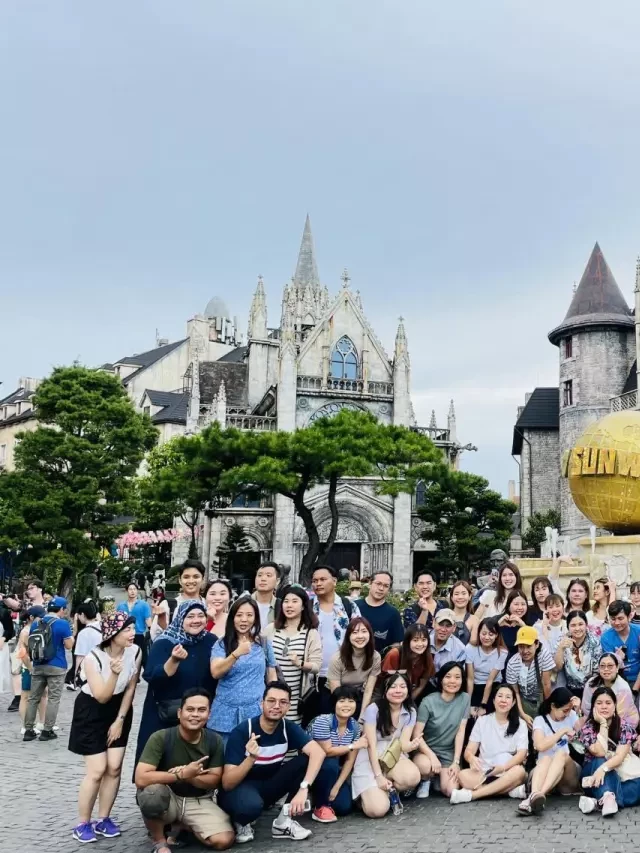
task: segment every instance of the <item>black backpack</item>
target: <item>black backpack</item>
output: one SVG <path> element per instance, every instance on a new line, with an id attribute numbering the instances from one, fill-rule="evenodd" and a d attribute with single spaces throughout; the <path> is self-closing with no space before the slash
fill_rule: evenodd
<path id="1" fill-rule="evenodd" d="M 35 623 L 35 627 L 28 636 L 28 647 L 29 655 L 33 664 L 45 664 L 56 656 L 56 646 L 53 633 L 53 623 L 57 617 L 42 617 Z"/>

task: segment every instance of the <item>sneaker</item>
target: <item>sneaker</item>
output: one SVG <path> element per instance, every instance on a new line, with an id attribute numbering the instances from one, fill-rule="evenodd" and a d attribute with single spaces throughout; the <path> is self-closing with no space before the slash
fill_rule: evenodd
<path id="1" fill-rule="evenodd" d="M 321 823 L 331 823 L 337 821 L 337 817 L 333 809 L 328 806 L 322 806 L 313 810 L 312 815 L 312 819 Z"/>
<path id="2" fill-rule="evenodd" d="M 254 840 L 254 832 L 251 824 L 243 825 L 235 824 L 236 837 L 235 841 L 239 844 L 243 844 Z"/>
<path id="3" fill-rule="evenodd" d="M 603 817 L 608 817 L 617 813 L 619 808 L 615 796 L 612 792 L 606 792 L 602 798 L 601 803 Z"/>
<path id="4" fill-rule="evenodd" d="M 31 741 L 36 739 L 37 738 L 37 734 L 35 730 L 33 729 L 27 729 L 24 734 L 23 737 L 23 741 Z"/>
<path id="5" fill-rule="evenodd" d="M 77 688 L 76 687 L 74 684 L 67 683 L 65 686 L 68 691 L 75 692 Z"/>
<path id="6" fill-rule="evenodd" d="M 19 710 L 20 700 L 20 696 L 14 696 L 10 704 L 7 709 L 7 712 L 16 712 Z"/>
<path id="7" fill-rule="evenodd" d="M 281 823 L 277 823 L 279 819 L 274 820 L 272 824 L 272 837 L 277 838 L 286 838 L 297 841 L 306 839 L 312 835 L 312 831 L 304 828 L 296 821 L 291 818 L 285 818 Z"/>
<path id="8" fill-rule="evenodd" d="M 589 814 L 596 810 L 597 806 L 597 800 L 594 798 L 584 796 L 580 796 L 579 803 L 579 807 L 580 811 L 584 814 Z"/>
<path id="9" fill-rule="evenodd" d="M 58 735 L 54 731 L 50 730 L 42 730 L 39 737 L 39 741 L 47 741 L 57 739 Z"/>
<path id="10" fill-rule="evenodd" d="M 87 843 L 96 842 L 97 840 L 92 823 L 88 822 L 89 823 L 82 823 L 75 827 L 73 831 L 73 838 L 81 843 Z"/>
<path id="11" fill-rule="evenodd" d="M 95 833 L 106 838 L 113 838 L 121 835 L 121 831 L 117 824 L 108 817 L 99 820 L 95 827 Z"/>
<path id="12" fill-rule="evenodd" d="M 427 779 L 421 782 L 417 789 L 416 794 L 416 799 L 421 799 L 428 798 L 430 793 L 431 781 Z"/>
<path id="13" fill-rule="evenodd" d="M 450 804 L 456 804 L 467 803 L 472 801 L 472 791 L 468 789 L 460 788 L 462 789 L 454 789 L 451 794 L 450 799 Z"/>
<path id="14" fill-rule="evenodd" d="M 526 788 L 524 784 L 523 784 L 508 792 L 508 796 L 512 798 L 521 800 L 526 798 L 527 794 L 526 793 Z"/>
<path id="15" fill-rule="evenodd" d="M 35 723 L 35 728 L 36 732 L 40 733 L 42 732 L 44 728 L 44 724 L 40 722 Z M 59 727 L 58 725 L 54 725 L 51 730 L 55 732 L 59 731 Z"/>

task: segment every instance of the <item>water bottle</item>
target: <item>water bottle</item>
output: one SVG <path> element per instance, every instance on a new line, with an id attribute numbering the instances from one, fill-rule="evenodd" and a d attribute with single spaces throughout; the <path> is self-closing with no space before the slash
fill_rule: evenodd
<path id="1" fill-rule="evenodd" d="M 401 815 L 403 812 L 403 806 L 399 795 L 394 786 L 388 791 L 391 806 L 394 815 L 397 816 Z"/>

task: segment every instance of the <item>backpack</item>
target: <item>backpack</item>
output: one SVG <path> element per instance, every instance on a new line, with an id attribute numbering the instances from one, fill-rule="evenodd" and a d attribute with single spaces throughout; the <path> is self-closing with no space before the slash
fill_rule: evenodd
<path id="1" fill-rule="evenodd" d="M 27 644 L 30 658 L 33 664 L 45 664 L 56 656 L 56 645 L 53 633 L 53 623 L 57 617 L 50 618 L 42 617 L 35 623 L 35 627 L 29 635 Z"/>

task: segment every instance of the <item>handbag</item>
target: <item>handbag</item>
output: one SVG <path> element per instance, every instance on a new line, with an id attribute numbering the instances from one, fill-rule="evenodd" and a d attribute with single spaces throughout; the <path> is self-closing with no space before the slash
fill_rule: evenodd
<path id="1" fill-rule="evenodd" d="M 585 748 L 583 744 L 578 741 L 568 741 L 568 748 L 571 759 L 580 766 L 583 765 L 585 758 Z M 546 714 L 543 718 L 546 724 L 552 733 L 556 734 Z"/>
<path id="2" fill-rule="evenodd" d="M 394 738 L 379 759 L 379 762 L 381 769 L 385 774 L 391 771 L 395 766 L 402 755 L 402 746 L 400 738 Z"/>
<path id="3" fill-rule="evenodd" d="M 181 698 L 175 698 L 177 699 L 156 700 L 158 715 L 161 722 L 169 726 L 178 725 L 178 712 L 181 706 Z"/>
<path id="4" fill-rule="evenodd" d="M 619 766 L 615 770 L 621 782 L 635 780 L 640 778 L 640 757 L 631 751 Z"/>
<path id="5" fill-rule="evenodd" d="M 314 696 L 317 690 L 316 678 L 314 674 L 310 675 L 308 688 L 303 692 L 303 686 L 306 673 L 301 667 L 299 692 L 300 696 L 298 704 L 298 713 L 301 718 L 305 718 L 309 702 Z M 307 630 L 302 663 L 306 661 L 308 643 L 309 641 L 309 630 Z"/>

